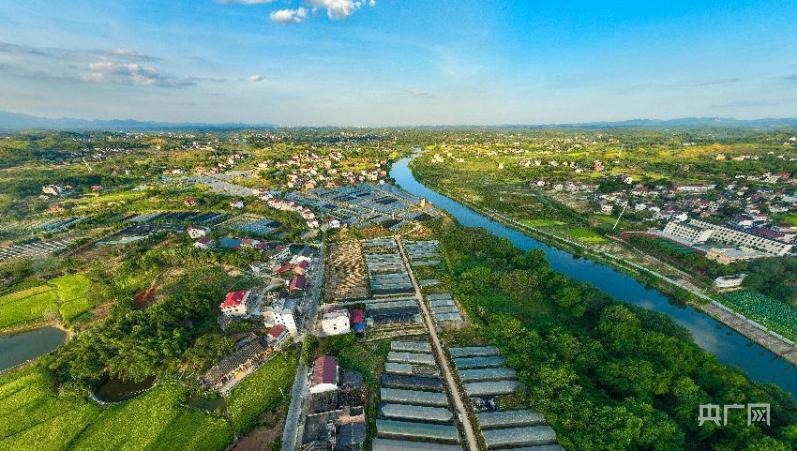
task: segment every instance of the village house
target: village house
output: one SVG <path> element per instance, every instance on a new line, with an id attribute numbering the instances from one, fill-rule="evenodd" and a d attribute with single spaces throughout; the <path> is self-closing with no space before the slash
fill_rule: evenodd
<path id="1" fill-rule="evenodd" d="M 335 357 L 325 355 L 317 358 L 314 363 L 310 382 L 310 392 L 314 394 L 338 390 L 339 372 L 338 364 Z"/>
<path id="2" fill-rule="evenodd" d="M 277 324 L 268 330 L 267 335 L 267 339 L 272 347 L 275 347 L 284 341 L 290 335 L 286 327 L 280 324 Z"/>
<path id="3" fill-rule="evenodd" d="M 324 335 L 331 336 L 345 334 L 350 332 L 350 323 L 348 311 L 344 309 L 338 309 L 323 314 L 321 321 L 321 329 Z"/>
<path id="4" fill-rule="evenodd" d="M 209 229 L 202 227 L 193 226 L 189 226 L 186 230 L 190 238 L 195 239 L 199 238 L 204 237 L 209 233 Z"/>
<path id="5" fill-rule="evenodd" d="M 298 329 L 297 322 L 299 300 L 295 298 L 283 298 L 275 300 L 270 306 L 265 308 L 264 315 L 264 322 L 267 326 L 278 325 L 284 326 L 291 335 L 295 335 Z"/>
<path id="6" fill-rule="evenodd" d="M 214 241 L 209 237 L 205 236 L 194 242 L 194 247 L 201 250 L 206 250 L 213 246 Z"/>
<path id="7" fill-rule="evenodd" d="M 234 291 L 227 293 L 224 302 L 220 303 L 219 307 L 224 315 L 240 317 L 248 315 L 248 306 L 247 304 L 250 298 L 251 290 L 242 290 L 240 291 Z"/>

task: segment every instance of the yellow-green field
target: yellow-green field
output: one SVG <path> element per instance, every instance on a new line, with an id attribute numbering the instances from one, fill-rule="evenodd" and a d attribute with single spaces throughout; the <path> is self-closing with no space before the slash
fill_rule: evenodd
<path id="1" fill-rule="evenodd" d="M 234 431 L 244 434 L 259 421 L 260 415 L 289 402 L 290 388 L 297 365 L 295 354 L 284 354 L 276 357 L 254 372 L 235 389 L 229 401 L 228 418 L 210 416 L 184 406 L 187 395 L 186 389 L 177 383 L 163 382 L 141 395 L 128 401 L 108 406 L 100 406 L 77 394 L 60 394 L 53 391 L 50 382 L 42 369 L 30 367 L 13 370 L 0 376 L 0 450 L 38 449 L 43 451 L 58 450 L 196 450 L 221 451 L 232 441 Z"/>
<path id="2" fill-rule="evenodd" d="M 91 309 L 93 305 L 88 299 L 88 295 L 91 285 L 89 278 L 83 274 L 61 276 L 51 280 L 46 284 L 14 292 L 0 297 L 0 328 L 14 326 L 34 321 L 52 319 L 56 316 L 67 322 L 72 320 Z"/>
<path id="3" fill-rule="evenodd" d="M 570 229 L 567 233 L 572 237 L 586 244 L 602 244 L 608 242 L 608 240 L 600 235 L 588 229 Z"/>
<path id="4" fill-rule="evenodd" d="M 552 227 L 556 227 L 565 225 L 566 223 L 561 221 L 546 219 L 528 219 L 520 221 L 524 224 L 530 227 L 539 228 Z"/>

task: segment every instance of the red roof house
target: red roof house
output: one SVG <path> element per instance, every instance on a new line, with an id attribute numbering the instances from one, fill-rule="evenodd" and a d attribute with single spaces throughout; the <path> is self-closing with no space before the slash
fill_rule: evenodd
<path id="1" fill-rule="evenodd" d="M 337 361 L 334 357 L 325 355 L 320 357 L 315 360 L 311 377 L 311 382 L 310 393 L 320 393 L 328 391 L 337 390 L 338 386 L 338 366 Z"/>
<path id="2" fill-rule="evenodd" d="M 296 290 L 301 290 L 305 289 L 306 285 L 306 280 L 304 275 L 294 274 L 290 281 L 289 290 L 293 291 Z"/>
<path id="3" fill-rule="evenodd" d="M 224 315 L 242 316 L 247 314 L 247 309 L 246 302 L 250 294 L 250 290 L 243 290 L 239 291 L 234 291 L 227 293 L 224 302 L 221 303 L 219 307 Z"/>
<path id="4" fill-rule="evenodd" d="M 362 323 L 365 321 L 364 317 L 364 313 L 362 309 L 353 309 L 350 314 L 351 322 L 352 324 L 357 323 Z"/>
<path id="5" fill-rule="evenodd" d="M 286 326 L 278 324 L 268 330 L 267 334 L 269 342 L 273 344 L 276 344 L 280 342 L 286 337 L 288 332 Z"/>

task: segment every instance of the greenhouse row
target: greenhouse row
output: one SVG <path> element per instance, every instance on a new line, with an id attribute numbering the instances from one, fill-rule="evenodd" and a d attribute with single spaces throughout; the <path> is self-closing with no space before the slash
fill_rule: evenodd
<path id="1" fill-rule="evenodd" d="M 512 379 L 516 379 L 516 371 L 510 368 L 504 367 L 495 367 L 491 368 L 484 368 L 468 369 L 459 371 L 460 381 L 465 382 L 490 381 Z"/>
<path id="2" fill-rule="evenodd" d="M 429 353 L 415 353 L 411 352 L 389 351 L 387 359 L 389 362 L 422 364 L 431 365 L 435 365 L 435 360 L 433 354 Z"/>
<path id="3" fill-rule="evenodd" d="M 436 324 L 448 327 L 458 327 L 464 324 L 461 313 L 450 293 L 432 293 L 425 295 L 426 302 L 434 318 Z"/>
<path id="4" fill-rule="evenodd" d="M 401 440 L 397 440 L 378 438 L 373 441 L 372 448 L 373 451 L 462 451 L 462 447 L 458 445 L 448 445 L 432 442 L 424 442 Z"/>
<path id="5" fill-rule="evenodd" d="M 540 445 L 549 445 L 557 443 L 557 439 L 555 431 L 549 426 L 545 425 L 533 426 L 511 428 L 483 430 L 482 434 L 488 449 L 493 449 L 511 447 L 533 446 Z"/>
<path id="6" fill-rule="evenodd" d="M 418 376 L 402 374 L 384 374 L 381 378 L 381 382 L 382 386 L 392 388 L 398 388 L 435 391 L 442 391 L 444 388 L 443 380 L 438 377 L 430 376 Z"/>
<path id="7" fill-rule="evenodd" d="M 529 410 L 485 410 L 495 408 L 497 396 L 510 395 L 521 387 L 515 370 L 505 367 L 505 358 L 501 356 L 498 349 L 492 346 L 450 347 L 449 351 L 453 359 L 464 390 L 471 399 L 475 410 L 478 424 L 488 450 L 501 449 L 516 451 L 534 450 L 539 451 L 562 451 L 558 444 L 555 432 L 546 422 L 543 414 Z"/>
<path id="8" fill-rule="evenodd" d="M 409 352 L 413 351 L 432 351 L 429 342 L 396 340 L 391 342 L 391 350 L 388 354 L 388 361 L 385 365 L 385 373 L 381 377 L 379 418 L 377 420 L 377 438 L 373 444 L 373 450 L 423 450 L 427 449 L 444 450 L 460 450 L 460 446 L 452 445 L 460 442 L 459 431 L 455 424 L 455 416 L 449 406 L 449 401 L 443 381 L 439 376 L 435 358 L 430 352 Z"/>
<path id="9" fill-rule="evenodd" d="M 459 443 L 460 439 L 458 429 L 453 425 L 444 425 L 427 423 L 377 419 L 376 423 L 378 432 L 381 437 L 394 438 L 422 439 L 452 443 Z"/>
<path id="10" fill-rule="evenodd" d="M 478 347 L 464 347 L 450 348 L 449 351 L 450 355 L 454 358 L 465 357 L 477 357 L 494 356 L 499 355 L 499 349 L 493 346 L 480 346 Z"/>
<path id="11" fill-rule="evenodd" d="M 433 392 L 399 389 L 386 388 L 382 387 L 380 393 L 382 402 L 402 403 L 423 406 L 448 406 L 448 398 L 446 394 L 441 392 Z"/>
<path id="12" fill-rule="evenodd" d="M 458 370 L 477 368 L 496 367 L 505 366 L 506 360 L 503 356 L 490 356 L 488 357 L 470 357 L 454 358 L 454 364 Z"/>
<path id="13" fill-rule="evenodd" d="M 545 424 L 545 419 L 543 415 L 537 412 L 530 410 L 508 410 L 504 411 L 491 411 L 479 413 L 476 416 L 481 429 L 527 426 L 540 425 Z"/>
<path id="14" fill-rule="evenodd" d="M 503 395 L 513 393 L 522 386 L 521 384 L 515 380 L 498 380 L 500 381 L 477 382 L 465 383 L 463 387 L 468 396 L 474 396 L 478 397 Z"/>
<path id="15" fill-rule="evenodd" d="M 380 410 L 383 417 L 388 418 L 402 420 L 413 420 L 435 422 L 444 423 L 453 421 L 453 413 L 447 408 L 410 405 L 403 404 L 385 403 Z"/>
<path id="16" fill-rule="evenodd" d="M 423 352 L 430 353 L 432 350 L 430 342 L 415 341 L 391 341 L 391 350 L 396 351 Z"/>

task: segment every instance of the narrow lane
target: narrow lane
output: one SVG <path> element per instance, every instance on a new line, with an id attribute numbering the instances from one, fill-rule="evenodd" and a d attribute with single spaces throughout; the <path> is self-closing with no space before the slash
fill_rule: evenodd
<path id="1" fill-rule="evenodd" d="M 307 379 L 308 369 L 302 360 L 305 350 L 304 335 L 309 334 L 315 334 L 315 322 L 322 292 L 322 288 L 325 265 L 325 253 L 326 249 L 325 242 L 326 237 L 325 232 L 321 240 L 321 252 L 315 279 L 311 288 L 312 292 L 309 308 L 305 315 L 302 326 L 305 331 L 296 338 L 303 340 L 299 358 L 299 362 L 291 392 L 291 401 L 286 418 L 282 436 L 282 451 L 294 451 L 296 447 L 302 403 L 307 391 Z"/>

